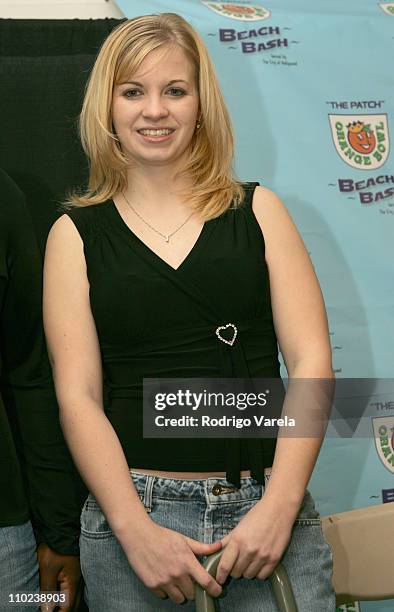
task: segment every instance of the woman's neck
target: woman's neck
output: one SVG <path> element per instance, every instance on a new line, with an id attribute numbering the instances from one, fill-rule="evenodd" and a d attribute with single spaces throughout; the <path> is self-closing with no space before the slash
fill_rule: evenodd
<path id="1" fill-rule="evenodd" d="M 179 195 L 180 191 L 190 188 L 192 184 L 191 180 L 184 177 L 175 177 L 173 171 L 172 175 L 168 168 L 161 167 L 146 170 L 142 168 L 137 168 L 129 171 L 128 176 L 128 186 L 125 191 L 126 196 L 128 200 L 137 204 L 144 203 L 144 207 L 154 210 L 156 207 L 162 210 L 166 207 L 173 208 L 184 207 L 184 196 Z"/>

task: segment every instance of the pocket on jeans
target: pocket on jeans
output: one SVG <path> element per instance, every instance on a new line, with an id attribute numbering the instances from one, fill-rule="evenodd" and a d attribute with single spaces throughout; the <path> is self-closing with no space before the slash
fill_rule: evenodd
<path id="1" fill-rule="evenodd" d="M 88 538 L 95 538 L 97 539 L 114 537 L 111 529 L 105 517 L 95 499 L 90 494 L 83 507 L 81 515 L 81 535 Z"/>
<path id="2" fill-rule="evenodd" d="M 319 526 L 320 528 L 321 523 L 320 516 L 318 512 L 315 507 L 315 503 L 311 495 L 307 489 L 304 497 L 302 505 L 300 509 L 297 517 L 295 521 L 295 525 L 302 526 Z"/>

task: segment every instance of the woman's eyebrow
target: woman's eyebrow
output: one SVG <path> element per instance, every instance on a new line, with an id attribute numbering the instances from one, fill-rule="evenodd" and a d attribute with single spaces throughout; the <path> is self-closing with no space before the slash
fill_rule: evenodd
<path id="1" fill-rule="evenodd" d="M 135 81 L 128 81 L 120 83 L 120 85 L 124 85 L 128 84 L 135 85 L 141 87 L 143 87 L 143 84 L 139 82 Z M 187 84 L 188 83 L 186 80 L 182 79 L 174 79 L 170 81 L 165 85 L 168 86 L 178 82 L 183 82 Z"/>

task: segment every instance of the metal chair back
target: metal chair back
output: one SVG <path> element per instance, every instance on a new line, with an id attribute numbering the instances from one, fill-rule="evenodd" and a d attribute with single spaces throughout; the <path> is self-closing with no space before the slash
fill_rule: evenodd
<path id="1" fill-rule="evenodd" d="M 273 573 L 269 578 L 270 579 L 279 612 L 298 612 L 292 589 L 285 569 L 282 564 L 278 564 Z M 215 602 L 200 585 L 196 584 L 195 589 L 196 612 L 215 612 Z M 220 551 L 207 558 L 203 565 L 206 570 L 215 578 L 218 565 L 223 551 Z"/>

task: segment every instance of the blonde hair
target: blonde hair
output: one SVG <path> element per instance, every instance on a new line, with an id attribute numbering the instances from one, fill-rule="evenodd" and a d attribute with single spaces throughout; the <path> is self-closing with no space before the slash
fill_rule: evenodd
<path id="1" fill-rule="evenodd" d="M 114 29 L 104 42 L 99 53 L 88 81 L 80 121 L 80 133 L 82 145 L 89 160 L 90 169 L 88 187 L 84 193 L 72 193 L 65 206 L 83 206 L 102 203 L 127 188 L 127 167 L 130 163 L 123 153 L 112 123 L 112 99 L 114 86 L 132 75 L 151 51 L 177 45 L 182 48 L 195 67 L 200 104 L 201 126 L 193 135 L 187 160 L 179 173 L 191 179 L 192 189 L 185 193 L 191 206 L 207 219 L 216 217 L 232 205 L 238 206 L 244 198 L 242 183 L 236 180 L 233 170 L 234 138 L 231 122 L 210 57 L 202 39 L 184 19 L 175 13 L 164 13 L 156 15 L 145 15 L 124 22 Z"/>

